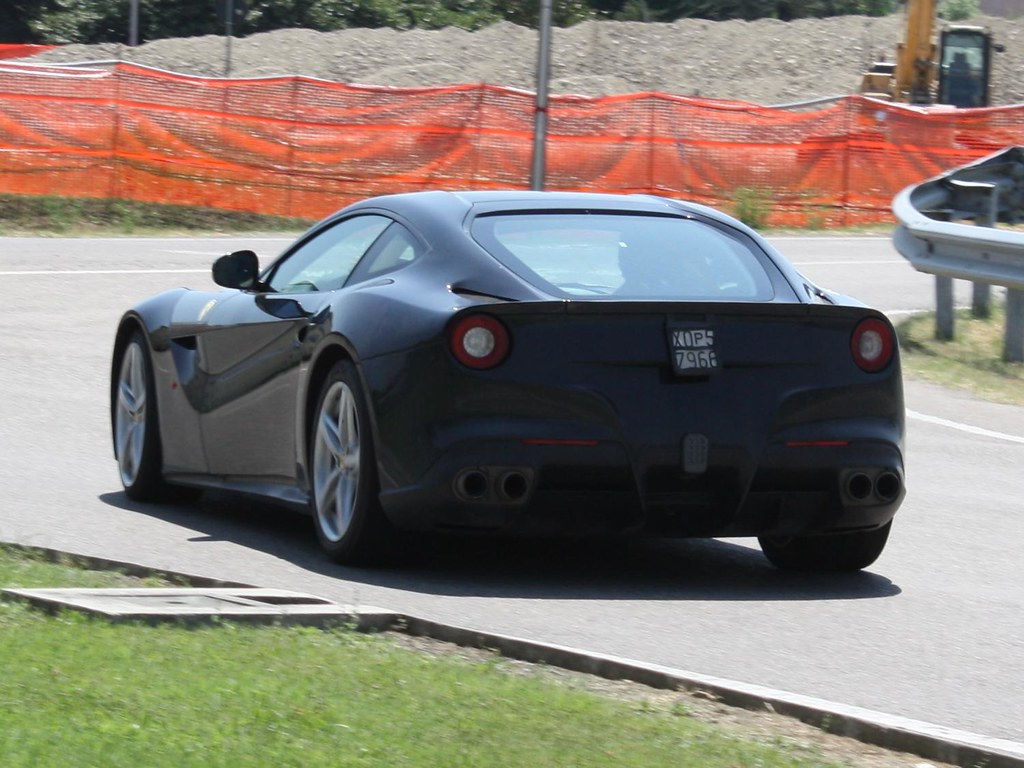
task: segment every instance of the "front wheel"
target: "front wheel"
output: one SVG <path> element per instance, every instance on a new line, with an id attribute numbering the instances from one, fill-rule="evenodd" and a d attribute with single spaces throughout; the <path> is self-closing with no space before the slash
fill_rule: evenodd
<path id="1" fill-rule="evenodd" d="M 121 480 L 127 497 L 139 501 L 162 501 L 171 499 L 174 491 L 163 481 L 160 451 L 159 429 L 155 403 L 152 368 L 145 339 L 140 331 L 134 331 L 122 351 L 111 387 L 112 423 L 115 453 Z"/>
<path id="2" fill-rule="evenodd" d="M 356 369 L 351 362 L 341 361 L 332 368 L 321 390 L 310 431 L 311 504 L 317 537 L 322 547 L 334 561 L 350 564 L 368 564 L 380 560 L 389 537 L 389 527 L 379 502 L 374 448 L 367 407 Z"/>
<path id="3" fill-rule="evenodd" d="M 762 536 L 759 541 L 763 552 L 772 564 L 783 570 L 821 572 L 847 572 L 860 570 L 872 564 L 881 554 L 886 544 L 891 527 L 891 521 L 880 528 L 866 531 L 785 538 Z"/>

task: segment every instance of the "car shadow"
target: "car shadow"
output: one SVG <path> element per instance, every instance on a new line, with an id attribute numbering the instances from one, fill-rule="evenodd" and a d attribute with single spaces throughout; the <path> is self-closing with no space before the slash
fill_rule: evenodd
<path id="1" fill-rule="evenodd" d="M 115 507 L 134 511 L 203 532 L 189 541 L 224 540 L 267 553 L 318 574 L 357 583 L 426 594 L 536 599 L 669 600 L 711 601 L 822 600 L 884 598 L 900 594 L 900 588 L 884 576 L 868 571 L 849 574 L 795 574 L 773 569 L 751 538 L 750 546 L 714 539 L 504 539 L 480 537 L 409 536 L 403 542 L 401 555 L 383 567 L 357 568 L 334 564 L 320 550 L 308 518 L 266 502 L 208 490 L 198 503 L 187 505 L 161 505 L 133 502 L 122 492 L 101 493 L 100 500 Z"/>

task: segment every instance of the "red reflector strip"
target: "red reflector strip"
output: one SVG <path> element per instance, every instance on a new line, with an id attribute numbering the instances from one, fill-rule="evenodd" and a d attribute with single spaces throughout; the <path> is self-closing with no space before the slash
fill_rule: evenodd
<path id="1" fill-rule="evenodd" d="M 819 441 L 788 441 L 784 444 L 788 447 L 840 447 L 849 445 L 849 441 L 845 440 L 823 440 Z"/>
<path id="2" fill-rule="evenodd" d="M 599 441 L 594 439 L 566 439 L 544 438 L 524 438 L 521 443 L 528 445 L 559 446 L 596 446 Z"/>

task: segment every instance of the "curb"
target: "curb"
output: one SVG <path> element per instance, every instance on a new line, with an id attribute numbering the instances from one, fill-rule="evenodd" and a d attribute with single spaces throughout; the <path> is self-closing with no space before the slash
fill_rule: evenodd
<path id="1" fill-rule="evenodd" d="M 172 582 L 183 583 L 188 586 L 202 588 L 240 588 L 245 589 L 258 588 L 258 585 L 223 580 L 145 566 L 140 564 L 85 555 L 34 545 L 28 545 L 0 540 L 0 545 L 26 553 L 44 556 L 47 561 L 59 564 L 67 564 L 97 570 L 116 570 L 131 576 L 142 578 L 151 577 L 159 577 Z"/>
<path id="2" fill-rule="evenodd" d="M 779 690 L 568 647 L 450 625 L 408 615 L 373 609 L 374 620 L 359 623 L 361 631 L 391 630 L 465 646 L 495 651 L 509 658 L 554 666 L 610 679 L 625 679 L 660 689 L 710 692 L 726 705 L 755 710 L 767 710 L 792 717 L 830 733 L 843 736 L 894 751 L 911 753 L 924 758 L 971 768 L 1024 768 L 1024 743 L 985 736 L 912 719 Z M 99 570 L 119 570 L 134 576 L 156 576 L 198 587 L 254 588 L 252 585 L 148 567 L 139 564 L 65 552 L 59 550 L 2 542 L 6 546 L 25 552 L 41 554 L 53 562 L 73 564 Z"/>
<path id="3" fill-rule="evenodd" d="M 655 688 L 713 693 L 723 704 L 753 710 L 767 710 L 792 717 L 828 732 L 894 751 L 911 753 L 927 759 L 972 768 L 1024 768 L 1024 743 L 990 737 L 862 708 L 765 687 L 567 647 L 458 627 L 413 617 L 405 617 L 404 625 L 393 628 L 411 635 L 420 635 L 465 646 L 494 650 L 510 658 L 564 668 L 609 679 L 626 679 Z"/>

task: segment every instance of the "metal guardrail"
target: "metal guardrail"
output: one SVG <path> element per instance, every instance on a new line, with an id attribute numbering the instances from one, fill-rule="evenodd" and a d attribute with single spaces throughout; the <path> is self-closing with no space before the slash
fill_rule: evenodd
<path id="1" fill-rule="evenodd" d="M 954 327 L 952 279 L 966 279 L 975 283 L 972 309 L 977 316 L 988 316 L 991 285 L 1006 286 L 1007 292 L 1003 360 L 1024 363 L 1024 229 L 997 228 L 999 224 L 1016 225 L 1024 223 L 1024 147 L 1011 147 L 902 190 L 893 201 L 893 210 L 900 222 L 893 235 L 894 246 L 917 270 L 936 275 L 936 336 L 941 339 L 952 339 Z"/>

